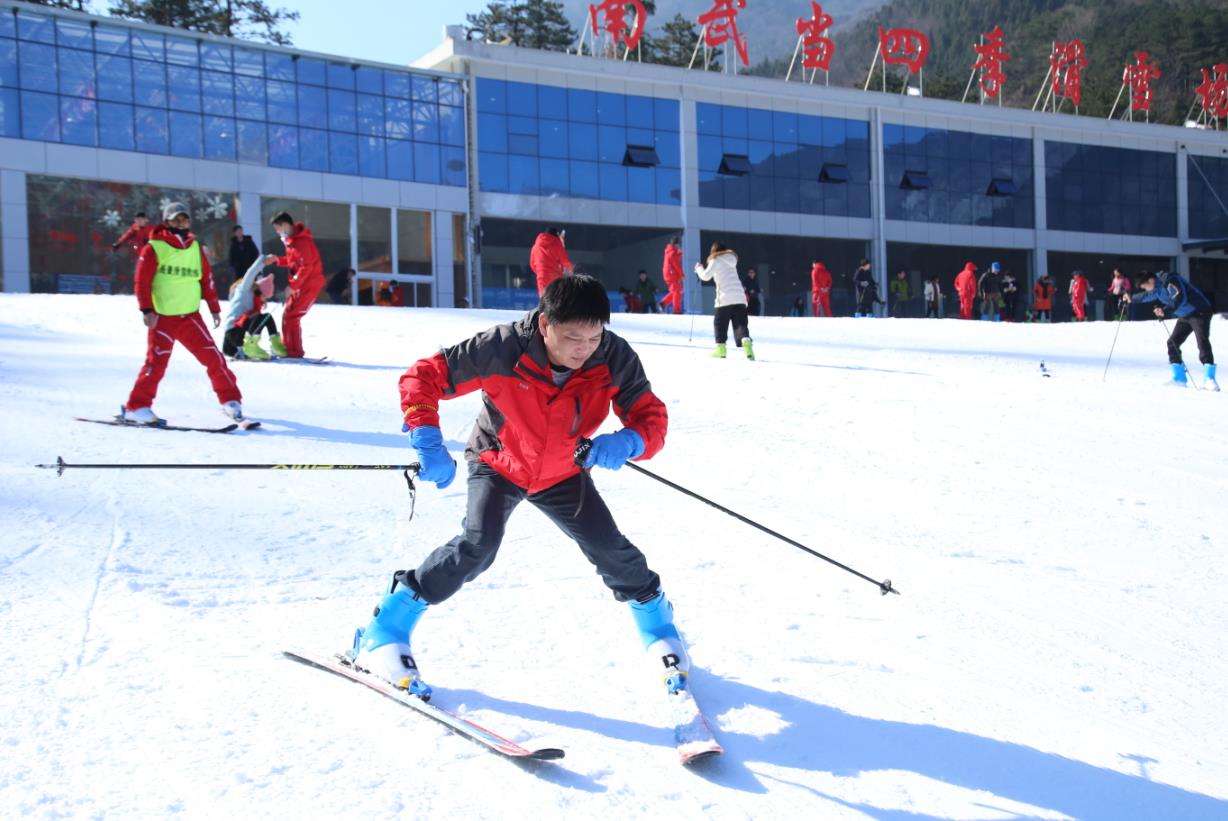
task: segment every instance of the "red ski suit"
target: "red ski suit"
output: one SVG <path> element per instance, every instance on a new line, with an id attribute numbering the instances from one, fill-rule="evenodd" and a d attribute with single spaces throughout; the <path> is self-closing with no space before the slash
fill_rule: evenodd
<path id="1" fill-rule="evenodd" d="M 665 247 L 662 272 L 664 280 L 668 288 L 668 292 L 666 296 L 661 302 L 662 307 L 670 308 L 673 314 L 682 314 L 683 290 L 684 276 L 682 268 L 682 252 L 680 247 L 671 243 Z"/>
<path id="2" fill-rule="evenodd" d="M 976 273 L 977 267 L 971 262 L 967 262 L 963 270 L 955 277 L 954 286 L 959 298 L 961 319 L 972 319 L 974 301 L 978 287 Z"/>
<path id="3" fill-rule="evenodd" d="M 541 295 L 550 283 L 573 270 L 573 266 L 560 237 L 543 231 L 536 238 L 530 254 L 530 267 L 536 276 L 538 294 Z"/>
<path id="4" fill-rule="evenodd" d="M 1082 321 L 1086 320 L 1086 305 L 1089 288 L 1088 280 L 1082 276 L 1077 276 L 1072 278 L 1069 290 L 1072 310 L 1077 321 Z"/>
<path id="5" fill-rule="evenodd" d="M 147 330 L 147 351 L 144 363 L 125 406 L 129 410 L 151 407 L 156 396 L 158 386 L 164 374 L 176 340 L 185 346 L 206 369 L 213 389 L 220 403 L 242 400 L 234 374 L 230 370 L 199 313 L 195 312 L 173 316 L 159 314 L 155 325 Z M 140 253 L 135 274 L 135 294 L 142 313 L 155 311 L 152 293 L 153 280 L 158 268 L 158 260 L 154 247 L 146 245 Z M 202 296 L 212 314 L 217 315 L 220 311 L 209 262 L 201 252 L 201 282 Z M 149 239 L 162 240 L 177 248 L 188 248 L 196 237 L 189 232 L 183 240 L 163 226 L 156 226 Z"/>
<path id="6" fill-rule="evenodd" d="M 812 287 L 811 292 L 812 312 L 815 317 L 832 317 L 830 298 L 832 283 L 832 276 L 828 270 L 822 262 L 817 262 L 812 265 L 811 276 Z"/>
<path id="7" fill-rule="evenodd" d="M 139 255 L 141 251 L 148 243 L 155 228 L 151 223 L 141 227 L 134 222 L 115 242 L 114 246 L 129 244 L 134 254 Z"/>
<path id="8" fill-rule="evenodd" d="M 579 437 L 592 437 L 612 408 L 625 427 L 636 430 L 646 445 L 638 460 L 649 459 L 663 448 L 668 423 L 666 406 L 654 395 L 638 357 L 627 342 L 606 329 L 596 353 L 559 388 L 554 382 L 538 324 L 538 310 L 515 322 L 494 327 L 411 366 L 399 381 L 404 422 L 410 429 L 439 425 L 439 402 L 481 390 L 483 407 L 466 448 L 466 457 L 484 462 L 508 480 L 532 494 L 547 489 L 580 473 L 572 458 Z"/>
<path id="9" fill-rule="evenodd" d="M 322 261 L 311 231 L 301 222 L 297 222 L 288 236 L 283 239 L 286 250 L 285 254 L 277 259 L 277 265 L 290 269 L 289 289 L 282 315 L 282 339 L 289 357 L 304 357 L 301 329 L 301 320 L 311 308 L 325 284 Z"/>

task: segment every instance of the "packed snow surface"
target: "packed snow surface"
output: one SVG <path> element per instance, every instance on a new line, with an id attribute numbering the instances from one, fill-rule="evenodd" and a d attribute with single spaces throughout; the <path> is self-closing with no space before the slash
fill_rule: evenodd
<path id="1" fill-rule="evenodd" d="M 0 816 L 424 817 L 891 818 L 1228 818 L 1228 572 L 1228 395 L 1170 388 L 1159 323 L 1125 324 L 1106 381 L 1102 376 L 1114 324 L 1033 326 L 951 321 L 752 319 L 758 362 L 711 359 L 709 318 L 616 315 L 611 329 L 632 341 L 671 417 L 667 448 L 646 466 L 900 589 L 895 597 L 627 469 L 594 475 L 622 528 L 660 573 L 694 655 L 693 689 L 712 717 L 727 755 L 698 770 L 680 768 L 660 712 L 662 683 L 640 649 L 626 607 L 615 602 L 577 549 L 529 504 L 516 510 L 495 566 L 421 621 L 414 651 L 441 704 L 522 742 L 566 748 L 558 764 L 514 765 L 367 689 L 283 659 L 281 649 L 344 650 L 390 580 L 459 530 L 466 484 L 421 487 L 412 521 L 403 480 L 397 472 L 37 471 L 39 462 L 411 462 L 400 424 L 397 378 L 411 361 L 514 315 L 497 312 L 316 306 L 305 322 L 308 355 L 329 355 L 331 365 L 236 363 L 246 411 L 264 430 L 225 436 L 101 427 L 72 420 L 115 414 L 142 361 L 145 333 L 131 297 L 0 296 L 0 506 Z M 175 424 L 223 423 L 202 369 L 182 348 L 175 354 L 154 409 Z M 443 434 L 458 459 L 479 402 L 476 393 L 443 405 Z M 1228 349 L 1228 327 L 1217 317 L 1212 339 Z"/>

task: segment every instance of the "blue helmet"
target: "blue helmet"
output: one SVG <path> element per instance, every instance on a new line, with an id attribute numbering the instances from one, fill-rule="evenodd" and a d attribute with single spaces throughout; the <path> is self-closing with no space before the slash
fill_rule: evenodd
<path id="1" fill-rule="evenodd" d="M 997 272 L 1001 270 L 1000 262 L 996 262 L 991 263 L 990 270 L 994 272 Z"/>

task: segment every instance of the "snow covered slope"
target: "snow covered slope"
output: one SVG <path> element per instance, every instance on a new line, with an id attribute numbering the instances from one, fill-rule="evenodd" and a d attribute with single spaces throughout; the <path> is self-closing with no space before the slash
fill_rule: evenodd
<path id="1" fill-rule="evenodd" d="M 412 566 L 459 528 L 465 487 L 422 488 L 412 522 L 397 473 L 69 472 L 61 478 L 31 466 L 45 461 L 394 462 L 413 458 L 400 432 L 396 380 L 408 362 L 512 315 L 493 312 L 317 307 L 306 320 L 308 354 L 332 356 L 333 366 L 237 363 L 248 414 L 265 421 L 264 431 L 226 436 L 106 428 L 71 421 L 74 415 L 110 416 L 125 398 L 141 360 L 144 333 L 131 298 L 3 295 L 0 319 L 0 815 L 468 817 L 740 818 L 929 817 L 1228 818 L 1228 603 L 1228 397 L 1165 388 L 1164 336 L 1156 322 L 1125 325 L 1107 382 L 1100 380 L 1114 325 L 1011 326 L 951 321 L 757 319 L 751 324 L 761 362 L 708 359 L 710 321 L 685 317 L 617 316 L 612 328 L 633 341 L 672 417 L 668 447 L 647 466 L 879 578 L 889 577 L 904 595 L 882 598 L 875 588 L 627 470 L 594 474 L 620 524 L 662 576 L 695 653 L 694 687 L 713 715 L 728 755 L 707 770 L 680 769 L 656 709 L 659 684 L 641 656 L 626 609 L 614 602 L 577 549 L 529 505 L 517 510 L 494 568 L 423 619 L 415 654 L 443 703 L 510 736 L 566 747 L 565 761 L 520 768 L 368 691 L 280 658 L 283 646 L 340 650 L 369 615 L 392 570 Z M 181 349 L 173 360 L 155 409 L 177 424 L 221 422 L 201 368 Z M 458 456 L 479 400 L 474 395 L 444 405 L 443 432 Z M 1217 318 L 1212 337 L 1228 348 L 1225 323 Z"/>

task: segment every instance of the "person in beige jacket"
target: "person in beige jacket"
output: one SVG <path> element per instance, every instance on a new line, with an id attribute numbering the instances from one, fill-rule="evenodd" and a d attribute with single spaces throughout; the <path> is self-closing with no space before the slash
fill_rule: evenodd
<path id="1" fill-rule="evenodd" d="M 716 348 L 712 355 L 716 358 L 725 358 L 729 324 L 733 325 L 735 344 L 743 349 L 748 360 L 754 360 L 752 341 L 749 335 L 747 300 L 746 292 L 737 272 L 737 254 L 717 241 L 711 246 L 706 265 L 697 262 L 695 272 L 702 281 L 714 281 L 716 289 L 714 324 Z"/>

